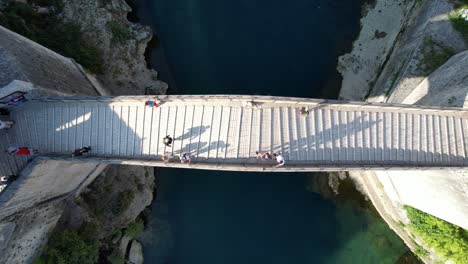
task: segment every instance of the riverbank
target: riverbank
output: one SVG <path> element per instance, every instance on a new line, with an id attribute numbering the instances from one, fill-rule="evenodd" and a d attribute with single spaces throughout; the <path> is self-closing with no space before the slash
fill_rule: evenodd
<path id="1" fill-rule="evenodd" d="M 464 51 L 467 47 L 460 33 L 453 28 L 447 16 L 455 9 L 451 1 L 402 1 L 399 7 L 392 6 L 395 1 L 378 0 L 375 7 L 361 20 L 362 28 L 360 36 L 354 45 L 353 51 L 341 58 L 339 68 L 344 77 L 340 98 L 356 100 L 463 107 L 468 89 L 468 85 L 465 80 L 468 63 L 463 60 L 465 55 L 461 54 L 449 60 L 452 55 Z M 402 238 L 405 243 L 427 263 L 436 262 L 443 259 L 411 232 L 404 205 L 408 204 L 445 220 L 466 228 L 466 222 L 468 194 L 467 190 L 459 187 L 467 183 L 466 176 L 459 172 L 424 172 L 399 171 L 393 172 L 353 172 L 349 175 L 354 179 L 358 188 L 364 191 L 387 224 Z M 379 34 L 385 41 L 377 37 L 378 30 L 384 27 L 391 27 L 393 34 Z M 374 20 L 378 14 L 384 17 L 395 17 L 400 19 L 390 20 Z M 441 186 L 453 191 L 440 193 Z"/>

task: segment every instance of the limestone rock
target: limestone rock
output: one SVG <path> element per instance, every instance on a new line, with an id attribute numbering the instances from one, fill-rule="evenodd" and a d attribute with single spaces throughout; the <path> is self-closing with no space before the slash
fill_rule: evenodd
<path id="1" fill-rule="evenodd" d="M 119 248 L 122 255 L 122 256 L 126 256 L 128 245 L 130 243 L 130 239 L 129 237 L 124 235 L 120 241 L 120 243 Z"/>
<path id="2" fill-rule="evenodd" d="M 344 99 L 362 100 L 367 94 L 378 75 L 378 70 L 384 63 L 387 55 L 390 51 L 399 33 L 414 5 L 415 0 L 377 0 L 374 7 L 370 7 L 366 10 L 367 14 L 361 20 L 362 29 L 358 38 L 353 44 L 353 49 L 351 53 L 340 56 L 337 69 L 343 75 L 343 80 L 340 97 Z"/>
<path id="3" fill-rule="evenodd" d="M 130 263 L 137 264 L 143 264 L 143 249 L 141 243 L 135 240 L 134 239 L 131 243 L 131 246 L 128 259 Z"/>
<path id="4" fill-rule="evenodd" d="M 88 39 L 103 51 L 104 65 L 104 73 L 97 76 L 98 80 L 114 95 L 131 94 L 142 94 L 146 92 L 153 94 L 164 94 L 167 89 L 167 84 L 156 79 L 158 76 L 156 71 L 147 68 L 144 53 L 148 43 L 151 39 L 153 34 L 149 27 L 127 21 L 126 14 L 132 10 L 124 0 L 101 1 L 89 0 L 64 0 L 63 18 L 66 20 L 80 25 Z M 119 34 L 121 35 L 118 41 L 113 34 Z"/>
<path id="5" fill-rule="evenodd" d="M 468 51 L 464 51 L 454 56 L 448 61 L 420 83 L 417 87 L 413 89 L 409 95 L 403 100 L 403 103 L 423 105 L 442 106 L 454 106 L 463 107 L 468 91 Z"/>
<path id="6" fill-rule="evenodd" d="M 374 102 L 390 101 L 399 103 L 403 101 L 415 87 L 419 85 L 430 74 L 436 69 L 439 58 L 445 54 L 450 58 L 450 53 L 455 53 L 463 51 L 467 48 L 462 35 L 458 31 L 454 29 L 451 22 L 448 18 L 448 14 L 453 11 L 453 5 L 448 1 L 432 0 L 428 0 L 417 6 L 419 10 L 415 10 L 398 39 L 393 48 L 393 52 L 386 63 L 369 94 L 369 101 Z"/>
<path id="7" fill-rule="evenodd" d="M 153 168 L 134 166 L 110 165 L 88 188 L 79 198 L 79 203 L 88 214 L 88 221 L 100 222 L 102 227 L 99 231 L 102 238 L 113 234 L 114 230 L 124 228 L 130 223 L 133 222 L 144 209 L 151 204 L 153 197 L 154 179 Z"/>

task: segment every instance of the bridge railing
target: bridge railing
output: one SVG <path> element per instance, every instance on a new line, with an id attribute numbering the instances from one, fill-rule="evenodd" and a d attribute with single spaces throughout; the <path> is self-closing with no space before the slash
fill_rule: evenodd
<path id="1" fill-rule="evenodd" d="M 383 171 L 396 170 L 400 171 L 407 170 L 447 170 L 447 168 L 454 170 L 463 170 L 467 168 L 459 165 L 448 166 L 434 165 L 429 163 L 425 164 L 351 164 L 315 163 L 299 162 L 293 163 L 289 162 L 287 165 L 280 167 L 274 167 L 271 163 L 253 162 L 237 162 L 233 163 L 216 161 L 210 162 L 195 159 L 191 164 L 185 164 L 175 161 L 167 163 L 159 159 L 149 159 L 137 158 L 127 159 L 123 158 L 101 157 L 92 156 L 84 157 L 74 157 L 59 155 L 46 154 L 38 157 L 45 160 L 66 160 L 76 162 L 86 162 L 108 164 L 131 165 L 140 166 L 178 168 L 212 170 L 237 171 L 288 172 L 298 172 L 339 171 Z"/>
<path id="2" fill-rule="evenodd" d="M 363 108 L 372 108 L 379 109 L 381 108 L 390 109 L 412 111 L 417 111 L 452 112 L 468 112 L 466 109 L 456 107 L 415 105 L 387 103 L 366 102 L 342 100 L 317 99 L 309 98 L 271 96 L 249 95 L 224 95 L 154 95 L 132 96 L 78 96 L 56 97 L 40 97 L 32 99 L 32 101 L 45 102 L 61 102 L 65 103 L 76 102 L 102 102 L 106 103 L 143 102 L 150 100 L 162 102 L 170 102 L 174 103 L 179 102 L 188 103 L 195 102 L 199 103 L 208 102 L 215 100 L 226 100 L 232 102 L 251 102 L 263 104 L 265 103 L 272 104 L 285 104 L 301 106 L 317 106 L 321 105 L 341 107 L 340 106 Z"/>

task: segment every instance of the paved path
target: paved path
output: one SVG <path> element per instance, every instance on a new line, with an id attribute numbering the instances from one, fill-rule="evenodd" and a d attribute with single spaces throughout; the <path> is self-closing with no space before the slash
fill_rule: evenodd
<path id="1" fill-rule="evenodd" d="M 2 130 L 0 147 L 4 148 L 9 145 L 32 146 L 52 158 L 70 157 L 72 150 L 85 146 L 92 146 L 91 159 L 104 162 L 164 166 L 159 160 L 164 151 L 173 152 L 177 160 L 169 166 L 180 166 L 177 157 L 184 152 L 190 153 L 194 159 L 193 168 L 238 170 L 272 170 L 273 162 L 259 161 L 255 158 L 255 151 L 281 153 L 287 161 L 284 170 L 299 171 L 395 168 L 463 167 L 467 165 L 468 133 L 468 112 L 458 109 L 419 108 L 414 106 L 372 104 L 295 98 L 238 96 L 161 96 L 162 104 L 157 108 L 147 108 L 144 104 L 148 97 L 79 97 L 31 101 L 12 110 L 12 117 L 18 124 L 5 135 Z M 22 166 L 22 160 L 0 155 L 0 173 L 9 174 Z M 173 147 L 166 147 L 161 141 L 166 134 L 175 137 Z M 301 106 L 310 109 L 310 114 L 304 117 L 300 114 Z M 253 100 L 253 105 L 246 103 Z"/>

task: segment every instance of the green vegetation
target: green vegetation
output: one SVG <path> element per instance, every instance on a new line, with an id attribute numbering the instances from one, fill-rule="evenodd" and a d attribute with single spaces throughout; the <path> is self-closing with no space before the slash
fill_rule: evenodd
<path id="1" fill-rule="evenodd" d="M 115 247 L 112 251 L 110 255 L 108 257 L 107 255 L 107 260 L 112 264 L 123 264 L 125 263 L 125 259 L 123 255 L 121 253 L 118 247 Z"/>
<path id="2" fill-rule="evenodd" d="M 468 0 L 464 0 L 460 2 L 463 3 L 457 7 L 453 12 L 449 14 L 449 18 L 451 21 L 454 28 L 460 32 L 461 32 L 467 42 L 468 42 L 468 21 L 467 21 L 461 17 L 461 11 L 465 9 L 468 9 Z"/>
<path id="3" fill-rule="evenodd" d="M 442 257 L 450 260 L 457 264 L 467 263 L 468 257 L 468 231 L 419 210 L 409 206 L 405 206 L 410 221 L 409 228 L 424 241 L 425 244 L 432 248 Z"/>
<path id="4" fill-rule="evenodd" d="M 26 37 L 42 45 L 47 47 L 64 56 L 72 58 L 91 72 L 96 73 L 102 73 L 103 62 L 102 51 L 87 41 L 81 31 L 79 26 L 71 23 L 65 23 L 59 19 L 59 13 L 63 7 L 61 0 L 34 0 L 29 2 L 42 6 L 46 6 L 50 8 L 50 12 L 45 14 L 39 14 L 31 5 L 18 2 L 10 2 L 0 13 L 0 25 L 1 25 Z"/>
<path id="5" fill-rule="evenodd" d="M 419 66 L 418 64 L 418 69 L 422 71 L 426 74 L 428 74 L 432 72 L 442 65 L 451 57 L 456 53 L 452 48 L 443 46 L 443 45 L 435 41 L 430 37 L 426 37 L 424 41 L 422 49 L 423 58 L 421 60 Z"/>
<path id="6" fill-rule="evenodd" d="M 419 245 L 417 245 L 417 247 L 414 253 L 414 254 L 419 257 L 417 258 L 423 259 L 421 258 L 425 257 L 429 255 L 429 252 L 421 246 Z"/>
<path id="7" fill-rule="evenodd" d="M 129 39 L 130 37 L 130 31 L 127 26 L 117 21 L 109 21 L 107 25 L 112 33 L 113 36 L 111 41 L 113 42 L 117 42 L 121 43 Z"/>
<path id="8" fill-rule="evenodd" d="M 57 264 L 67 263 L 72 264 L 88 264 L 97 263 L 99 252 L 100 243 L 94 236 L 94 227 L 86 223 L 79 231 L 71 230 L 55 230 L 49 240 L 43 255 L 36 259 L 34 263 Z"/>
<path id="9" fill-rule="evenodd" d="M 144 229 L 144 223 L 142 219 L 141 218 L 137 218 L 135 221 L 129 224 L 125 231 L 125 235 L 131 239 L 133 239 L 132 240 L 137 238 L 143 233 Z"/>
<path id="10" fill-rule="evenodd" d="M 117 198 L 113 206 L 112 206 L 111 210 L 114 215 L 118 215 L 122 213 L 123 211 L 127 210 L 134 198 L 134 193 L 131 191 L 127 190 L 119 193 Z"/>
<path id="11" fill-rule="evenodd" d="M 454 96 L 450 97 L 448 100 L 448 104 L 450 105 L 454 105 L 452 104 L 456 103 L 457 98 Z"/>

